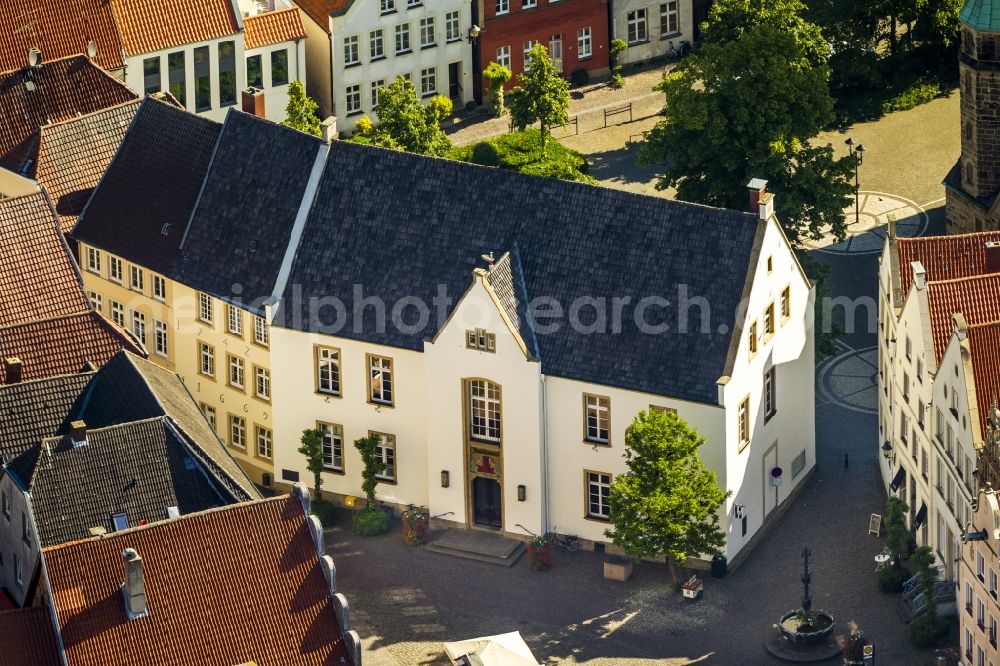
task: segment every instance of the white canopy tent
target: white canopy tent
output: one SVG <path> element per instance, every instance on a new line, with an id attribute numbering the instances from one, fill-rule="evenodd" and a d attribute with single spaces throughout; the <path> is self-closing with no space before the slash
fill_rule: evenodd
<path id="1" fill-rule="evenodd" d="M 448 643 L 444 643 L 445 651 L 452 662 L 457 664 L 460 657 L 476 655 L 483 666 L 540 666 L 518 631 L 504 634 Z"/>

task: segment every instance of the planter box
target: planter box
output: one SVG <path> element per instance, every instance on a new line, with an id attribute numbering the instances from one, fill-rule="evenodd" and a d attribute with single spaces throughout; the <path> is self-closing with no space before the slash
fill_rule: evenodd
<path id="1" fill-rule="evenodd" d="M 633 562 L 631 558 L 616 556 L 607 556 L 604 561 L 604 578 L 624 582 L 630 578 L 633 572 Z"/>

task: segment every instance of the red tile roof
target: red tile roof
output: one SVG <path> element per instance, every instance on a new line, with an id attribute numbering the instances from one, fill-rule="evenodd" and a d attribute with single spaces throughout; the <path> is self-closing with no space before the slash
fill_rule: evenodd
<path id="1" fill-rule="evenodd" d="M 306 34 L 298 7 L 293 7 L 285 9 L 261 13 L 244 19 L 244 37 L 246 50 L 306 38 Z"/>
<path id="2" fill-rule="evenodd" d="M 62 666 L 52 625 L 49 607 L 36 606 L 27 608 L 0 612 L 0 636 L 3 636 L 0 652 L 4 666 Z"/>
<path id="3" fill-rule="evenodd" d="M 120 30 L 125 51 L 130 56 L 152 52 L 240 33 L 240 27 L 234 12 L 232 0 L 173 0 L 166 6 L 162 0 L 110 0 Z"/>
<path id="4" fill-rule="evenodd" d="M 329 18 L 332 13 L 340 12 L 352 4 L 355 0 L 294 0 L 295 4 L 299 6 L 315 23 L 329 33 Z"/>
<path id="5" fill-rule="evenodd" d="M 38 70 L 23 69 L 0 76 L 0 164 L 7 166 L 12 162 L 20 162 L 26 148 L 23 144 L 30 142 L 34 133 L 42 126 L 67 120 L 136 99 L 138 95 L 123 83 L 98 67 L 84 56 L 76 56 L 47 62 Z M 36 89 L 30 92 L 25 84 L 31 77 Z"/>
<path id="6" fill-rule="evenodd" d="M 86 53 L 88 41 L 93 40 L 98 48 L 95 59 L 99 66 L 108 69 L 124 68 L 121 41 L 110 5 L 106 0 L 3 0 L 0 4 L 0 56 L 0 73 L 16 70 L 26 67 L 28 50 L 32 48 L 40 49 L 44 62 Z"/>
<path id="7" fill-rule="evenodd" d="M 913 279 L 911 262 L 920 261 L 927 272 L 926 280 L 931 281 L 949 280 L 983 274 L 985 270 L 985 242 L 1000 241 L 1000 232 L 992 231 L 949 236 L 943 236 L 916 238 L 901 238 L 897 240 L 900 264 L 900 283 L 903 299 L 908 292 Z"/>
<path id="8" fill-rule="evenodd" d="M 970 326 L 968 330 L 968 334 L 978 410 L 980 433 L 985 439 L 987 423 L 991 406 L 1000 403 L 1000 323 L 994 323 Z"/>
<path id="9" fill-rule="evenodd" d="M 309 665 L 351 663 L 299 499 L 293 495 L 215 509 L 102 537 L 49 548 L 43 551 L 69 666 L 160 666 L 164 664 L 199 664 L 225 666 L 254 662 L 263 666 L 292 664 Z M 145 589 L 150 616 L 127 621 L 120 587 L 124 576 L 122 550 L 133 547 L 143 559 Z"/>
<path id="10" fill-rule="evenodd" d="M 935 353 L 939 363 L 953 331 L 952 314 L 962 313 L 969 327 L 989 322 L 1000 321 L 1000 274 L 995 274 L 928 283 L 928 301 Z"/>

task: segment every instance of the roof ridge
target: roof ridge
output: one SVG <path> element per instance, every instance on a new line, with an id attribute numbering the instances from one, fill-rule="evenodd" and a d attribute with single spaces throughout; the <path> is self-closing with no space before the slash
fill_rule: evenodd
<path id="1" fill-rule="evenodd" d="M 38 131 L 43 134 L 48 130 L 57 128 L 80 121 L 80 120 L 87 119 L 103 114 L 116 111 L 126 106 L 136 104 L 141 104 L 145 98 L 135 98 L 115 105 L 83 114 L 63 120 L 50 123 L 40 126 Z"/>
<path id="2" fill-rule="evenodd" d="M 0 331 L 8 331 L 16 328 L 59 321 L 88 315 L 92 312 L 89 310 L 82 310 L 74 312 L 61 314 L 34 320 L 27 320 L 6 325 L 0 326 Z"/>
<path id="3" fill-rule="evenodd" d="M 947 234 L 927 236 L 901 237 L 898 236 L 894 239 L 905 244 L 918 244 L 926 242 L 951 241 L 959 241 L 965 238 L 992 235 L 1000 235 L 1000 230 L 995 230 L 991 231 L 987 230 L 985 231 L 966 232 L 959 234 Z"/>
<path id="4" fill-rule="evenodd" d="M 159 415 L 161 416 L 150 417 L 97 428 L 87 428 L 88 435 L 104 433 L 113 430 L 136 426 L 145 425 L 156 422 L 161 422 L 167 419 L 167 415 Z M 53 435 L 41 438 L 42 443 L 56 441 L 60 441 L 65 439 L 65 435 Z"/>
<path id="5" fill-rule="evenodd" d="M 941 280 L 931 280 L 927 281 L 927 286 L 933 286 L 950 285 L 955 283 L 968 282 L 973 282 L 979 280 L 984 280 L 991 278 L 1000 278 L 1000 271 L 997 272 L 983 273 L 956 278 Z"/>
<path id="6" fill-rule="evenodd" d="M 54 382 L 70 378 L 88 375 L 92 377 L 97 374 L 97 370 L 91 370 L 52 376 L 42 377 L 26 380 L 12 384 L 0 385 L 0 393 L 8 389 L 12 390 L 18 387 L 22 387 L 31 384 L 39 384 L 45 382 Z"/>

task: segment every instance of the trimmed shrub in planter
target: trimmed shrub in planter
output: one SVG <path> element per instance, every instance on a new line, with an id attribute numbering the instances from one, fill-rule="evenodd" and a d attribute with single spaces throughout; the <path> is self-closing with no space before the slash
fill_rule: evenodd
<path id="1" fill-rule="evenodd" d="M 388 513 L 376 506 L 371 506 L 354 513 L 353 519 L 353 526 L 356 533 L 362 536 L 373 536 L 385 533 L 389 530 L 390 519 Z"/>
<path id="2" fill-rule="evenodd" d="M 401 517 L 403 529 L 403 540 L 406 545 L 421 545 L 425 543 L 429 520 L 427 513 L 418 508 L 413 508 L 403 512 Z"/>
<path id="3" fill-rule="evenodd" d="M 890 565 L 878 573 L 878 587 L 883 593 L 890 594 L 897 594 L 901 592 L 903 588 L 903 584 L 913 576 L 912 572 L 901 565 Z"/>
<path id="4" fill-rule="evenodd" d="M 938 617 L 932 619 L 929 614 L 925 613 L 915 618 L 909 625 L 909 637 L 912 644 L 919 649 L 925 649 L 937 646 L 949 635 L 949 625 L 946 619 Z"/>
<path id="5" fill-rule="evenodd" d="M 527 547 L 528 557 L 528 564 L 531 569 L 537 571 L 547 570 L 551 566 L 552 544 L 545 536 L 535 536 L 529 543 Z"/>

